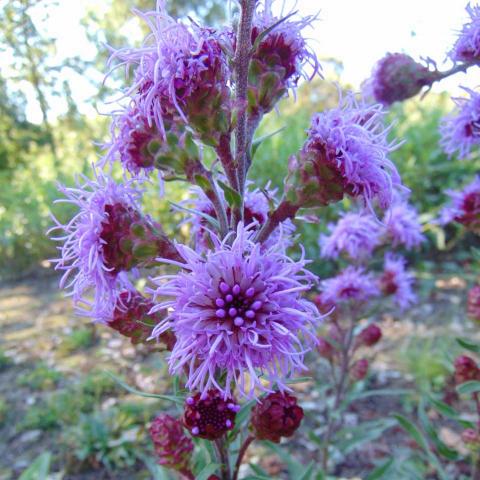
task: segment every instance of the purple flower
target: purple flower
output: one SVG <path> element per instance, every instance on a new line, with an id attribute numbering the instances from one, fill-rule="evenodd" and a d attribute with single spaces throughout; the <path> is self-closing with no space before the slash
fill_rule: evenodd
<path id="1" fill-rule="evenodd" d="M 454 221 L 463 225 L 467 228 L 473 231 L 480 231 L 480 177 L 477 176 L 474 180 L 460 191 L 447 190 L 447 194 L 451 197 L 450 205 L 444 207 L 440 213 L 439 223 L 444 225 Z"/>
<path id="2" fill-rule="evenodd" d="M 408 55 L 401 53 L 389 53 L 376 64 L 372 76 L 365 84 L 365 95 L 371 95 L 378 102 L 384 105 L 390 105 L 397 101 L 402 101 L 412 97 L 418 94 L 424 86 L 430 85 L 435 79 L 437 75 L 436 71 L 431 71 L 425 66 L 417 62 Z"/>
<path id="3" fill-rule="evenodd" d="M 341 253 L 345 252 L 353 259 L 363 258 L 372 254 L 372 252 L 380 243 L 381 224 L 370 214 L 346 213 L 342 217 L 335 225 L 330 225 L 330 231 L 328 236 L 324 235 L 320 235 L 320 243 L 322 256 L 326 258 L 338 258 Z"/>
<path id="4" fill-rule="evenodd" d="M 303 356 L 308 349 L 303 344 L 315 342 L 314 326 L 319 314 L 314 304 L 302 298 L 301 293 L 309 290 L 316 277 L 304 268 L 307 262 L 303 257 L 297 262 L 284 255 L 282 249 L 275 246 L 267 250 L 252 241 L 254 232 L 251 227 L 244 228 L 240 223 L 234 240 L 233 232 L 222 241 L 216 240 L 215 248 L 202 256 L 184 245 L 176 246 L 185 261 L 177 264 L 183 269 L 177 274 L 158 277 L 153 280 L 158 288 L 154 291 L 157 304 L 152 311 L 167 310 L 169 316 L 154 329 L 153 335 L 158 336 L 171 327 L 178 339 L 169 360 L 171 374 L 187 371 L 187 389 L 205 392 L 212 387 L 218 389 L 226 396 L 231 395 L 232 383 L 236 384 L 241 395 L 254 396 L 254 389 L 270 392 L 275 383 L 281 390 L 287 390 L 286 379 L 298 371 L 304 369 Z M 265 386 L 263 381 L 268 381 L 271 386 Z"/>
<path id="5" fill-rule="evenodd" d="M 456 42 L 449 54 L 450 58 L 455 62 L 465 62 L 480 61 L 480 5 L 472 6 L 468 3 L 466 10 L 470 17 L 470 22 L 465 24 L 460 32 Z"/>
<path id="6" fill-rule="evenodd" d="M 462 158 L 466 158 L 473 148 L 480 146 L 480 94 L 466 87 L 462 87 L 470 96 L 470 98 L 455 98 L 454 100 L 458 108 L 456 114 L 445 118 L 440 127 L 440 131 L 442 138 L 440 142 L 445 152 L 449 155 L 453 155 L 456 153 Z"/>
<path id="7" fill-rule="evenodd" d="M 314 22 L 318 15 L 306 16 L 294 21 L 292 14 L 288 15 L 288 19 L 284 18 L 281 23 L 277 24 L 281 19 L 274 16 L 272 10 L 273 0 L 265 0 L 263 6 L 260 1 L 253 20 L 252 37 L 252 44 L 256 41 L 258 36 L 267 30 L 272 29 L 260 42 L 252 58 L 267 62 L 284 67 L 283 78 L 288 88 L 295 88 L 300 77 L 307 79 L 318 73 L 320 67 L 315 54 L 308 46 L 303 35 L 303 30 Z M 309 77 L 304 69 L 308 64 L 312 70 Z"/>
<path id="8" fill-rule="evenodd" d="M 120 289 L 130 289 L 131 287 L 125 272 L 130 269 L 127 258 L 119 252 L 118 244 L 111 239 L 112 232 L 116 232 L 120 237 L 122 233 L 120 226 L 125 224 L 117 221 L 121 215 L 126 214 L 131 220 L 137 215 L 140 192 L 129 183 L 117 184 L 109 177 L 97 172 L 94 181 L 83 177 L 83 184 L 78 183 L 76 188 L 59 187 L 66 198 L 55 201 L 69 203 L 78 207 L 79 211 L 68 223 L 62 224 L 54 218 L 56 225 L 49 232 L 59 230 L 65 232 L 60 236 L 52 238 L 63 243 L 59 248 L 62 256 L 56 260 L 56 270 L 64 271 L 60 284 L 61 288 L 71 289 L 71 295 L 79 313 L 91 317 L 97 321 L 104 322 L 111 320 Z M 93 291 L 93 301 L 87 296 Z"/>
<path id="9" fill-rule="evenodd" d="M 288 183 L 294 183 L 294 188 L 288 187 L 290 200 L 301 206 L 318 206 L 341 200 L 347 194 L 353 197 L 361 197 L 369 207 L 376 198 L 382 208 L 387 208 L 392 201 L 395 187 L 401 188 L 401 180 L 396 168 L 387 155 L 397 147 L 386 139 L 389 130 L 383 124 L 385 113 L 381 105 L 368 106 L 362 102 L 358 102 L 353 93 L 349 92 L 344 99 L 340 99 L 340 106 L 314 115 L 308 133 L 308 137 L 298 159 L 292 158 L 289 167 L 291 177 Z"/>
<path id="10" fill-rule="evenodd" d="M 322 281 L 320 286 L 321 293 L 320 295 L 322 302 L 328 305 L 337 305 L 347 302 L 353 302 L 357 303 L 367 301 L 375 297 L 379 296 L 380 292 L 376 284 L 376 281 L 371 273 L 366 273 L 363 268 L 350 266 L 336 276 Z"/>
<path id="11" fill-rule="evenodd" d="M 120 113 L 113 115 L 111 129 L 111 134 L 112 138 L 111 143 L 107 145 L 108 151 L 105 158 L 100 163 L 101 167 L 108 161 L 112 163 L 119 158 L 124 168 L 135 176 L 149 173 L 153 170 L 155 161 L 155 152 L 164 141 L 162 136 L 154 125 L 149 125 L 146 118 L 145 119 L 134 105 Z"/>
<path id="12" fill-rule="evenodd" d="M 137 15 L 145 21 L 151 30 L 144 43 L 140 48 L 125 48 L 115 51 L 110 58 L 110 63 L 119 60 L 120 66 L 124 65 L 127 71 L 133 67 L 134 71 L 134 82 L 126 94 L 132 96 L 141 114 L 149 126 L 154 125 L 165 135 L 164 117 L 180 117 L 184 123 L 196 123 L 198 115 L 207 120 L 205 109 L 214 109 L 216 117 L 222 115 L 226 96 L 228 101 L 228 89 L 229 71 L 226 58 L 221 47 L 221 37 L 213 30 L 200 27 L 192 23 L 190 28 L 168 16 L 165 10 L 164 3 L 159 0 L 156 11 L 143 13 L 136 11 Z"/>
<path id="13" fill-rule="evenodd" d="M 396 201 L 385 214 L 383 221 L 385 225 L 386 234 L 392 242 L 393 248 L 403 244 L 408 250 L 419 246 L 426 239 L 421 232 L 422 228 L 415 208 L 404 201 Z"/>
<path id="14" fill-rule="evenodd" d="M 247 181 L 244 200 L 244 223 L 251 226 L 256 230 L 262 226 L 268 218 L 270 208 L 269 201 L 277 205 L 276 196 L 276 189 L 272 189 L 268 184 L 261 190 L 255 187 L 253 182 Z M 196 248 L 204 250 L 211 246 L 209 226 L 204 218 L 198 215 L 192 215 L 188 220 L 192 225 L 192 235 L 194 239 Z M 281 223 L 269 237 L 266 242 L 267 248 L 279 242 L 283 244 L 286 249 L 293 244 L 293 235 L 295 231 L 295 224 L 288 218 L 285 222 Z M 216 213 L 213 205 L 202 190 L 196 186 L 191 189 L 192 195 L 193 209 L 216 219 Z M 229 223 L 231 218 L 231 209 L 227 206 L 227 216 Z M 219 195 L 226 204 L 225 200 L 223 190 L 219 190 Z"/>
<path id="15" fill-rule="evenodd" d="M 412 273 L 405 270 L 406 260 L 402 257 L 390 253 L 385 254 L 384 271 L 379 282 L 382 292 L 386 295 L 392 295 L 395 303 L 402 310 L 404 310 L 416 302 L 417 298 L 413 291 L 414 276 Z"/>

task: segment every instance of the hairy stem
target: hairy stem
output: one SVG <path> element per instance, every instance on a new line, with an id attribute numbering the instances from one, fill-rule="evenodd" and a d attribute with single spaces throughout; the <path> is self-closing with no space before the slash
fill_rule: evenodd
<path id="1" fill-rule="evenodd" d="M 210 186 L 210 190 L 205 193 L 214 206 L 217 217 L 219 221 L 221 238 L 224 238 L 228 231 L 228 220 L 224 202 L 222 200 L 219 194 L 217 185 L 214 179 L 211 171 L 207 171 L 206 176 L 209 182 Z"/>
<path id="2" fill-rule="evenodd" d="M 240 0 L 241 14 L 237 32 L 237 41 L 234 59 L 236 98 L 236 102 L 237 106 L 240 110 L 236 127 L 236 148 L 235 155 L 236 165 L 238 169 L 239 187 L 239 192 L 243 198 L 247 168 L 247 149 L 248 145 L 247 136 L 247 115 L 246 111 L 248 82 L 248 73 L 251 55 L 251 49 L 252 45 L 251 40 L 252 24 L 256 0 Z"/>
<path id="3" fill-rule="evenodd" d="M 214 443 L 219 463 L 223 466 L 221 466 L 221 480 L 231 480 L 230 466 L 227 448 L 225 438 L 216 439 Z"/>
<path id="4" fill-rule="evenodd" d="M 332 408 L 328 413 L 327 418 L 327 429 L 323 443 L 324 445 L 322 451 L 322 468 L 325 473 L 327 472 L 329 453 L 329 444 L 334 431 L 335 423 L 335 418 L 333 418 L 332 413 L 338 409 L 344 397 L 346 387 L 349 376 L 350 359 L 352 351 L 352 347 L 354 336 L 354 323 L 350 315 L 349 320 L 349 326 L 346 333 L 346 336 L 343 337 L 341 349 L 341 361 L 339 377 L 335 385 L 335 393 L 334 404 Z"/>
<path id="5" fill-rule="evenodd" d="M 475 65 L 480 66 L 479 62 L 466 62 L 457 65 L 450 69 L 446 71 L 442 72 L 438 71 L 436 75 L 432 81 L 430 85 L 431 85 L 435 82 L 442 80 L 457 73 L 461 72 L 465 72 L 471 67 Z"/>
<path id="6" fill-rule="evenodd" d="M 255 241 L 259 243 L 263 243 L 277 227 L 281 223 L 286 220 L 290 218 L 294 218 L 299 209 L 298 206 L 293 204 L 288 201 L 284 200 L 280 204 L 275 211 L 271 212 L 266 222 L 259 231 L 255 239 Z"/>
<path id="7" fill-rule="evenodd" d="M 253 436 L 249 435 L 245 440 L 242 445 L 239 452 L 235 466 L 234 474 L 233 476 L 233 480 L 237 480 L 238 478 L 240 467 L 242 463 L 243 458 L 248 448 L 252 442 L 253 442 L 254 438 Z"/>

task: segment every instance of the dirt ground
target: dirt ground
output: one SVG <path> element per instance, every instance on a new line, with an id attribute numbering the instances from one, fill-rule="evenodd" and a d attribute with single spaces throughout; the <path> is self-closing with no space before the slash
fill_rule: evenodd
<path id="1" fill-rule="evenodd" d="M 122 374 L 130 384 L 143 391 L 163 392 L 168 390 L 169 384 L 164 365 L 159 362 L 158 354 L 142 347 L 136 349 L 116 334 L 101 326 L 94 328 L 88 345 L 77 350 L 64 352 L 65 339 L 78 329 L 89 330 L 88 322 L 73 316 L 70 301 L 59 291 L 55 274 L 7 284 L 0 287 L 0 348 L 7 360 L 0 367 L 0 399 L 5 406 L 0 416 L 0 480 L 16 479 L 38 454 L 48 449 L 55 457 L 52 470 L 58 474 L 55 478 L 76 479 L 129 478 L 136 479 L 152 477 L 137 461 L 125 469 L 113 471 L 94 461 L 75 469 L 75 459 L 66 460 L 64 449 L 60 446 L 63 433 L 61 428 L 25 428 L 24 421 L 29 411 L 54 392 L 62 390 L 79 381 L 93 370 L 103 367 Z M 386 315 L 381 318 L 384 337 L 375 352 L 374 375 L 370 378 L 371 388 L 401 388 L 418 389 L 425 376 L 429 382 L 434 372 L 423 372 L 416 364 L 424 359 L 422 348 L 435 350 L 435 345 L 451 345 L 455 336 L 480 339 L 474 327 L 466 321 L 463 309 L 466 293 L 466 283 L 454 275 L 429 283 L 425 280 L 419 290 L 422 300 L 407 316 L 397 317 Z M 358 452 L 350 453 L 339 460 L 336 474 L 341 478 L 359 478 L 380 458 L 386 458 L 400 444 L 409 442 L 399 430 L 393 428 L 380 440 Z M 297 458 L 311 458 L 318 462 L 318 448 L 308 440 L 308 431 L 315 432 L 322 420 L 322 409 L 311 383 L 297 386 L 307 414 L 306 432 L 294 440 L 293 449 Z M 360 401 L 353 405 L 348 418 L 352 424 L 385 416 L 405 408 L 400 397 L 384 396 Z M 253 447 L 249 454 L 249 461 L 259 461 L 273 478 L 284 478 L 284 466 L 277 456 L 267 453 L 259 447 Z M 39 365 L 55 370 L 61 377 L 44 386 L 35 388 L 23 379 Z M 454 449 L 459 443 L 459 435 L 445 424 L 443 436 Z M 98 399 L 103 410 L 116 403 L 115 394 Z M 317 376 L 317 362 L 313 359 L 311 376 Z M 131 399 L 122 392 L 122 401 Z"/>

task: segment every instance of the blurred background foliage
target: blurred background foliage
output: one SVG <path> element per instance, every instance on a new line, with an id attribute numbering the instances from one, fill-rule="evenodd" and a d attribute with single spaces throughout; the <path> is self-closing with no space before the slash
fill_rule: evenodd
<path id="1" fill-rule="evenodd" d="M 89 79 L 99 92 L 89 102 L 101 111 L 100 104 L 111 96 L 111 92 L 101 84 L 108 55 L 107 44 L 117 47 L 129 43 L 132 17 L 128 12 L 134 6 L 142 10 L 154 8 L 154 0 L 130 1 L 110 0 L 101 4 L 92 2 L 81 22 L 88 38 L 98 53 L 93 59 L 71 57 L 59 59 L 55 54 L 57 41 L 49 37 L 43 22 L 48 20 L 49 9 L 56 4 L 54 0 L 13 0 L 0 3 L 2 27 L 0 34 L 2 53 L 12 60 L 12 68 L 3 70 L 0 77 L 0 232 L 0 273 L 2 277 L 28 275 L 37 270 L 42 261 L 55 256 L 55 246 L 44 234 L 51 224 L 50 211 L 57 195 L 56 182 L 73 184 L 73 174 L 86 173 L 101 154 L 100 146 L 108 136 L 108 117 L 104 115 L 88 115 L 81 113 L 73 98 L 69 79 L 73 72 Z M 432 245 L 450 251 L 468 240 L 454 229 L 446 233 L 431 222 L 444 202 L 446 188 L 458 188 L 465 179 L 473 176 L 480 166 L 480 161 L 458 162 L 448 158 L 438 147 L 438 120 L 453 107 L 447 95 L 428 94 L 425 99 L 414 99 L 391 109 L 390 118 L 394 123 L 390 136 L 404 139 L 405 143 L 392 155 L 406 183 L 412 191 L 412 200 L 422 214 Z M 338 80 L 333 73 L 327 79 L 301 85 L 296 99 L 286 99 L 280 104 L 279 109 L 266 117 L 259 131 L 260 137 L 282 129 L 280 133 L 265 140 L 258 150 L 250 176 L 260 185 L 270 182 L 277 187 L 281 187 L 289 156 L 302 145 L 311 114 L 336 104 L 338 95 L 337 89 L 329 80 Z M 200 5 L 189 0 L 171 2 L 176 14 L 189 15 L 194 19 L 205 18 L 214 25 L 226 18 L 226 3 L 215 0 Z M 169 203 L 159 199 L 153 186 L 146 198 L 149 210 L 159 215 L 167 230 L 178 233 L 179 213 L 172 215 Z M 306 239 L 307 250 L 313 257 L 318 256 L 317 241 L 318 227 L 300 223 Z M 33 95 L 28 101 L 36 101 L 40 110 L 42 122 L 33 124 L 26 119 L 27 101 L 24 92 L 26 84 Z M 175 201 L 186 196 L 185 184 L 171 184 L 166 187 Z M 59 204 L 52 208 L 59 219 L 66 219 L 73 212 L 67 204 Z M 50 100 L 59 96 L 67 103 L 63 112 L 52 111 Z M 328 220 L 336 216 L 337 207 L 328 208 L 322 216 Z M 333 71 L 341 69 L 341 64 L 329 58 Z M 141 22 L 137 20 L 138 39 L 141 39 Z M 119 79 L 113 77 L 111 84 L 118 86 Z"/>

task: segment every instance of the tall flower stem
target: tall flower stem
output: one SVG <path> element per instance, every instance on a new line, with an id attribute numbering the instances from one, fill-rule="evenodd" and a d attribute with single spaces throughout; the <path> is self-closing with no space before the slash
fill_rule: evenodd
<path id="1" fill-rule="evenodd" d="M 248 146 L 247 131 L 247 114 L 246 110 L 248 82 L 248 75 L 252 45 L 251 40 L 252 24 L 256 0 L 240 0 L 241 11 L 241 15 L 237 33 L 237 41 L 234 59 L 236 98 L 236 103 L 239 109 L 240 109 L 235 133 L 236 142 L 235 159 L 238 170 L 239 186 L 239 193 L 243 196 L 244 189 L 247 170 L 247 150 Z"/>
<path id="2" fill-rule="evenodd" d="M 270 213 L 267 221 L 262 227 L 258 233 L 255 239 L 258 243 L 262 243 L 266 240 L 279 224 L 286 220 L 290 218 L 294 218 L 299 209 L 298 206 L 293 204 L 286 200 L 283 200 L 280 204 L 274 211 Z"/>
<path id="3" fill-rule="evenodd" d="M 229 460 L 226 442 L 224 438 L 221 438 L 214 441 L 214 443 L 219 462 L 222 466 L 221 467 L 221 480 L 231 480 L 231 476 Z"/>
<path id="4" fill-rule="evenodd" d="M 438 81 L 440 81 L 457 73 L 462 72 L 466 72 L 470 67 L 475 66 L 475 65 L 480 66 L 480 62 L 465 62 L 454 66 L 454 67 L 444 72 L 438 71 L 437 74 L 433 80 L 430 85 Z"/>
<path id="5" fill-rule="evenodd" d="M 233 480 L 238 480 L 238 478 L 240 467 L 242 463 L 243 458 L 248 448 L 252 442 L 253 442 L 254 438 L 253 436 L 249 435 L 245 440 L 242 445 L 238 454 L 233 477 Z"/>
<path id="6" fill-rule="evenodd" d="M 349 325 L 346 334 L 343 338 L 341 348 L 341 356 L 340 371 L 338 381 L 334 381 L 335 396 L 333 408 L 327 412 L 327 430 L 323 441 L 322 460 L 322 468 L 325 473 L 327 471 L 329 455 L 329 443 L 334 432 L 335 420 L 332 415 L 333 412 L 339 408 L 342 401 L 343 400 L 349 377 L 349 372 L 353 341 L 354 337 L 354 324 L 350 315 L 349 318 Z"/>

